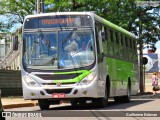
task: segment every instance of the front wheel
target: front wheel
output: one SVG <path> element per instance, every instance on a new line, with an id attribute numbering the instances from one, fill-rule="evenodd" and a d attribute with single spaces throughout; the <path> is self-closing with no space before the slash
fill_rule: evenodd
<path id="1" fill-rule="evenodd" d="M 96 98 L 92 100 L 92 104 L 96 107 L 101 108 L 107 107 L 106 106 L 108 103 L 108 97 L 107 92 L 108 94 L 107 89 L 106 87 L 105 89 L 105 97 L 101 98 Z"/>
<path id="2" fill-rule="evenodd" d="M 76 100 L 70 100 L 71 106 L 76 107 L 78 106 L 78 101 Z"/>
<path id="3" fill-rule="evenodd" d="M 108 100 L 107 100 L 104 98 L 95 98 L 97 99 L 93 99 L 92 102 L 92 103 L 95 107 L 102 108 L 106 107 Z"/>
<path id="4" fill-rule="evenodd" d="M 38 103 L 41 110 L 48 110 L 50 105 L 50 101 L 44 99 L 40 99 L 39 101 L 38 99 Z"/>

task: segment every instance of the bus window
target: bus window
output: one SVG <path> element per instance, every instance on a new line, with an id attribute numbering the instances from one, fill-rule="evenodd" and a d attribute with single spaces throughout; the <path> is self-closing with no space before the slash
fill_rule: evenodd
<path id="1" fill-rule="evenodd" d="M 126 47 L 128 47 L 128 40 L 126 36 L 125 39 Z"/>
<path id="2" fill-rule="evenodd" d="M 110 38 L 113 43 L 114 41 L 113 32 L 114 31 L 110 30 Z"/>
<path id="3" fill-rule="evenodd" d="M 119 43 L 120 41 L 119 48 L 119 54 L 120 58 L 123 58 L 123 39 L 121 34 L 119 34 L 119 41 L 120 39 Z"/>
<path id="4" fill-rule="evenodd" d="M 133 49 L 136 50 L 136 44 L 134 39 L 133 42 Z"/>
<path id="5" fill-rule="evenodd" d="M 132 39 L 130 39 L 130 47 L 132 50 L 133 46 L 132 47 L 133 43 L 132 45 Z"/>
<path id="6" fill-rule="evenodd" d="M 100 53 L 99 42 L 99 33 L 98 35 L 99 31 L 99 26 L 97 24 L 96 29 L 96 41 L 97 51 L 98 55 Z"/>
<path id="7" fill-rule="evenodd" d="M 105 41 L 106 39 L 106 35 L 105 28 L 106 27 L 102 26 L 101 33 L 102 41 Z"/>
<path id="8" fill-rule="evenodd" d="M 123 48 L 124 46 L 123 51 L 123 56 L 127 61 L 129 57 L 128 56 L 129 52 L 128 54 L 129 51 L 128 46 L 128 40 L 126 36 L 123 37 L 124 41 L 124 45 Z"/>
<path id="9" fill-rule="evenodd" d="M 120 39 L 121 41 L 121 45 L 123 46 L 124 45 L 124 41 L 122 40 L 124 40 L 122 34 L 121 35 Z"/>
<path id="10" fill-rule="evenodd" d="M 114 56 L 114 44 L 111 39 L 114 39 L 112 37 L 113 33 L 111 29 L 110 31 L 109 28 L 107 31 L 108 35 L 109 39 L 108 37 L 109 40 L 107 41 L 108 43 L 108 53 L 110 56 Z M 111 34 L 112 34 L 112 35 L 111 36 Z"/>
<path id="11" fill-rule="evenodd" d="M 116 34 L 115 38 L 116 36 L 116 43 L 119 44 L 119 39 L 117 31 L 115 34 Z"/>
<path id="12" fill-rule="evenodd" d="M 107 35 L 108 37 L 107 29 L 108 28 L 104 27 L 105 39 L 101 41 L 104 43 L 102 43 L 104 52 L 106 54 L 108 54 L 108 44 L 107 46 L 108 42 L 108 38 Z"/>
<path id="13" fill-rule="evenodd" d="M 114 32 L 114 40 L 115 38 L 114 42 L 115 40 L 114 49 L 115 57 L 119 57 L 119 42 L 118 33 L 116 32 Z"/>

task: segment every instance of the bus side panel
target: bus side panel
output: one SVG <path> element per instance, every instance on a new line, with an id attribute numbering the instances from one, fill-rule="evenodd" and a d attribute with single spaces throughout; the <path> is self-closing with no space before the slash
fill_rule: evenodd
<path id="1" fill-rule="evenodd" d="M 132 95 L 134 92 L 135 94 L 137 90 L 138 92 L 138 90 L 137 86 L 135 89 L 134 87 L 138 85 L 137 84 L 135 81 L 137 81 L 137 74 L 134 73 L 136 72 L 135 69 L 136 68 L 134 64 L 134 63 L 121 60 L 120 60 L 113 58 L 107 58 L 108 68 L 108 72 L 111 83 L 111 91 L 110 95 L 113 96 L 117 96 L 126 95 L 127 93 L 127 88 L 129 78 L 131 81 L 131 92 L 133 88 L 133 90 Z"/>
<path id="2" fill-rule="evenodd" d="M 134 74 L 134 81 L 132 82 L 131 91 L 131 95 L 133 95 L 137 94 L 137 93 L 139 89 L 139 76 L 138 63 L 135 63 L 134 66 L 134 72 L 133 70 Z"/>

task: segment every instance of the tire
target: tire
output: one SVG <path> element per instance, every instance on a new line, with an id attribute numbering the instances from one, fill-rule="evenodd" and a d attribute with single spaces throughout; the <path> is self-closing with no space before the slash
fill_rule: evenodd
<path id="1" fill-rule="evenodd" d="M 71 106 L 73 107 L 77 107 L 78 105 L 78 101 L 76 100 L 70 100 Z"/>
<path id="2" fill-rule="evenodd" d="M 92 100 L 92 104 L 97 108 L 102 108 L 106 107 L 106 106 L 108 103 L 108 96 L 107 92 L 108 94 L 107 89 L 106 87 L 105 92 L 105 97 L 101 98 L 96 98 Z"/>
<path id="3" fill-rule="evenodd" d="M 118 103 L 122 102 L 122 98 L 120 97 L 114 97 L 114 101 L 117 103 Z"/>
<path id="4" fill-rule="evenodd" d="M 86 104 L 86 100 L 84 99 L 80 99 L 79 102 L 80 107 L 81 106 L 85 106 Z"/>
<path id="5" fill-rule="evenodd" d="M 6 120 L 5 117 L 2 117 L 2 113 L 0 113 L 0 120 Z M 1 110 L 1 112 L 2 112 L 2 111 Z M 3 110 L 3 112 L 4 112 L 4 111 Z"/>
<path id="6" fill-rule="evenodd" d="M 44 99 L 40 99 L 39 101 L 38 99 L 38 103 L 41 110 L 48 110 L 50 105 L 50 102 L 49 101 Z"/>
<path id="7" fill-rule="evenodd" d="M 131 94 L 131 89 L 130 84 L 128 84 L 127 89 L 127 95 L 123 97 L 125 103 L 129 103 L 130 102 Z"/>
<path id="8" fill-rule="evenodd" d="M 131 94 L 130 91 L 131 93 L 130 84 L 128 84 L 127 89 L 127 95 L 125 96 L 118 96 L 120 97 L 116 96 L 118 97 L 114 97 L 114 101 L 117 103 L 129 103 L 130 101 Z"/>

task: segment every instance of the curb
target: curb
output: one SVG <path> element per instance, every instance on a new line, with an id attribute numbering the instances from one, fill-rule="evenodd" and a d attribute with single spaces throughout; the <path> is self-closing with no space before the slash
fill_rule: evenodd
<path id="1" fill-rule="evenodd" d="M 27 107 L 38 106 L 38 103 L 37 102 L 33 103 L 35 102 L 31 103 L 21 103 L 13 104 L 3 105 L 4 110 L 5 109 L 18 108 L 23 107 Z"/>

